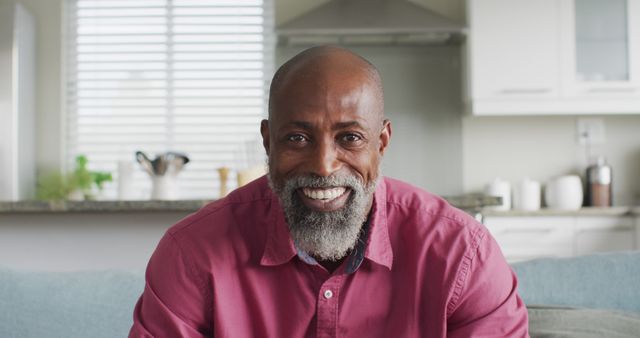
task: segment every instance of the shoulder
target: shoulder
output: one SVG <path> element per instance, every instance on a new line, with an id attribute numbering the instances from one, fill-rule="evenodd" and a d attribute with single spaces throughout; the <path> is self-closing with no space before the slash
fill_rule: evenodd
<path id="1" fill-rule="evenodd" d="M 486 227 L 477 221 L 470 215 L 464 211 L 451 206 L 445 199 L 429 192 L 401 181 L 385 178 L 384 182 L 386 186 L 388 230 L 394 244 L 394 255 L 403 256 L 405 248 L 422 248 L 418 250 L 424 254 L 423 261 L 429 261 L 431 268 L 437 270 L 439 275 L 447 279 L 447 283 L 456 283 L 455 277 L 464 272 L 475 259 L 479 246 L 488 244 L 490 235 Z"/>
<path id="2" fill-rule="evenodd" d="M 476 228 L 480 225 L 475 219 L 465 212 L 451 205 L 443 198 L 425 190 L 402 181 L 396 179 L 385 177 L 383 181 L 386 189 L 386 201 L 389 209 L 397 212 L 401 212 L 409 216 L 419 216 L 425 221 L 437 221 L 455 226 Z"/>
<path id="3" fill-rule="evenodd" d="M 208 247 L 219 245 L 231 244 L 236 240 L 243 240 L 247 237 L 256 239 L 264 233 L 264 226 L 272 216 L 271 209 L 275 197 L 268 185 L 266 177 L 262 177 L 244 186 L 235 190 L 225 197 L 207 204 L 196 212 L 185 217 L 167 230 L 167 235 L 173 237 L 179 242 L 186 242 L 190 245 L 201 243 Z"/>

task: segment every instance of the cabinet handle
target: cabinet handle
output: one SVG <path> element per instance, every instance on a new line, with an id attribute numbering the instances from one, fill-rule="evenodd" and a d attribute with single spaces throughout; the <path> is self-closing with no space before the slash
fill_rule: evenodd
<path id="1" fill-rule="evenodd" d="M 637 88 L 633 87 L 601 87 L 597 88 L 590 88 L 586 90 L 589 93 L 629 93 L 637 91 Z"/>
<path id="2" fill-rule="evenodd" d="M 608 228 L 596 228 L 580 229 L 576 230 L 577 235 L 578 234 L 589 233 L 593 233 L 598 232 L 596 233 L 617 232 L 626 232 L 634 230 L 634 226 L 620 225 L 619 226 L 615 226 Z"/>
<path id="3" fill-rule="evenodd" d="M 554 229 L 549 228 L 545 229 L 525 229 L 519 228 L 521 229 L 506 229 L 499 233 L 504 234 L 522 234 L 526 233 L 531 234 L 547 234 L 552 233 Z"/>
<path id="4" fill-rule="evenodd" d="M 503 89 L 498 92 L 501 94 L 505 94 L 509 95 L 518 94 L 540 94 L 552 92 L 550 88 L 518 88 L 520 89 L 513 88 Z"/>

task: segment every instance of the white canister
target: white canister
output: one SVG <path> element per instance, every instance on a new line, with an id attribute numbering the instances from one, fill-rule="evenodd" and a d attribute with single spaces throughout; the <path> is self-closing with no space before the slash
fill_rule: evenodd
<path id="1" fill-rule="evenodd" d="M 565 210 L 577 210 L 581 208 L 583 201 L 583 190 L 581 178 L 576 175 L 566 175 L 554 178 L 547 183 L 545 191 L 545 201 L 547 206 L 552 209 Z"/>
<path id="2" fill-rule="evenodd" d="M 510 183 L 499 178 L 497 178 L 492 182 L 485 186 L 485 194 L 489 196 L 494 196 L 501 197 L 502 201 L 502 205 L 489 207 L 487 208 L 494 210 L 505 211 L 510 210 L 511 206 L 511 187 Z"/>
<path id="3" fill-rule="evenodd" d="M 151 200 L 174 200 L 178 199 L 178 194 L 177 177 L 173 175 L 165 175 L 161 176 L 152 176 L 152 185 Z"/>
<path id="4" fill-rule="evenodd" d="M 118 200 L 130 200 L 134 199 L 135 191 L 133 184 L 134 182 L 133 177 L 134 167 L 133 162 L 124 160 L 118 162 L 118 180 L 117 184 L 118 192 Z"/>
<path id="5" fill-rule="evenodd" d="M 532 180 L 528 178 L 524 178 L 520 183 L 514 186 L 513 199 L 513 207 L 515 210 L 528 211 L 535 211 L 540 209 L 541 205 L 541 185 L 539 182 Z"/>

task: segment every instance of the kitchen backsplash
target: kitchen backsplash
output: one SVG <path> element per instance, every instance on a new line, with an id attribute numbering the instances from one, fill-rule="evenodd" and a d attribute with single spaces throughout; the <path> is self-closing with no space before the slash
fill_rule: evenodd
<path id="1" fill-rule="evenodd" d="M 583 176 L 588 164 L 585 148 L 576 142 L 576 122 L 579 117 L 567 116 L 543 116 L 539 117 L 463 117 L 463 173 L 464 191 L 481 191 L 483 186 L 497 177 L 516 183 L 526 176 L 539 181 L 544 182 L 557 175 L 576 173 Z M 604 116 L 606 143 L 592 146 L 591 153 L 595 155 L 604 155 L 613 169 L 613 191 L 614 205 L 624 205 L 637 204 L 640 191 L 640 116 Z"/>

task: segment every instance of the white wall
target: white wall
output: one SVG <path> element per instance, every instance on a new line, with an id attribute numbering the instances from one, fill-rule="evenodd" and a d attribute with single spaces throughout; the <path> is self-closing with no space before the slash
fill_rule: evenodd
<path id="1" fill-rule="evenodd" d="M 19 0 L 34 17 L 36 24 L 36 99 L 35 105 L 36 115 L 36 164 L 39 172 L 61 168 L 63 155 L 60 150 L 63 146 L 62 130 L 63 126 L 63 116 L 61 110 L 63 84 L 61 64 L 62 40 L 61 32 L 62 16 L 62 0 Z M 4 2 L 9 0 L 0 0 Z"/>
<path id="2" fill-rule="evenodd" d="M 79 270 L 122 269 L 144 269 L 160 238 L 169 227 L 188 214 L 184 212 L 140 212 L 138 213 L 75 213 L 53 214 L 0 214 L 0 266 L 32 270 L 56 270 L 60 271 Z"/>

